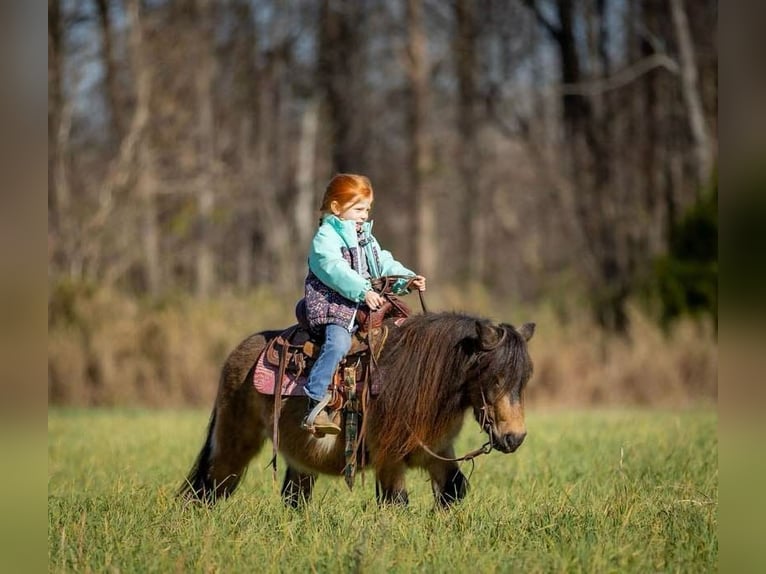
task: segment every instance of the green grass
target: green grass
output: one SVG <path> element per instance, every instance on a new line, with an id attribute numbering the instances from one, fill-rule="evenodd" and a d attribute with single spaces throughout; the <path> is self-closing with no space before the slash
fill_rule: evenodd
<path id="1" fill-rule="evenodd" d="M 494 452 L 476 460 L 469 496 L 450 512 L 435 511 L 425 473 L 409 472 L 410 507 L 379 509 L 374 502 L 374 480 L 370 473 L 349 492 L 340 478 L 319 477 L 313 501 L 304 512 L 284 509 L 268 465 L 270 444 L 255 459 L 237 494 L 212 509 L 182 505 L 173 496 L 202 442 L 207 412 L 85 411 L 52 410 L 48 419 L 48 571 L 195 572 L 327 571 L 522 572 L 702 572 L 718 570 L 717 514 L 718 508 L 717 414 L 711 410 L 680 412 L 635 411 L 555 412 L 528 415 L 528 440 L 514 456 Z M 476 424 L 468 420 L 458 442 L 458 452 L 466 452 L 484 442 Z"/>

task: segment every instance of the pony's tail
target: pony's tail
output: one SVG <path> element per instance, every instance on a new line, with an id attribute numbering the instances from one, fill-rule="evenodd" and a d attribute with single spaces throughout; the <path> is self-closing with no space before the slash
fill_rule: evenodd
<path id="1" fill-rule="evenodd" d="M 215 428 L 216 416 L 216 408 L 214 408 L 209 421 L 206 438 L 201 450 L 197 457 L 184 482 L 178 490 L 177 496 L 189 501 L 197 501 L 212 505 L 216 503 L 216 488 L 210 476 L 213 433 Z"/>

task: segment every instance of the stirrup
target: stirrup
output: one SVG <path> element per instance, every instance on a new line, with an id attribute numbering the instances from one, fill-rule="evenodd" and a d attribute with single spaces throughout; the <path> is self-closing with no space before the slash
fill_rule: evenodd
<path id="1" fill-rule="evenodd" d="M 325 433 L 317 433 L 314 425 L 316 418 L 327 406 L 332 398 L 331 394 L 326 393 L 324 397 L 320 400 L 303 420 L 301 424 L 301 427 L 309 432 L 318 436 L 324 436 Z"/>

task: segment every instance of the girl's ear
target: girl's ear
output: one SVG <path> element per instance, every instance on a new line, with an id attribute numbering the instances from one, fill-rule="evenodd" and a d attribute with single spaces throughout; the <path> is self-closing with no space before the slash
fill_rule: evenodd
<path id="1" fill-rule="evenodd" d="M 340 206 L 337 200 L 333 200 L 330 204 L 330 209 L 335 216 L 339 215 L 340 211 Z"/>

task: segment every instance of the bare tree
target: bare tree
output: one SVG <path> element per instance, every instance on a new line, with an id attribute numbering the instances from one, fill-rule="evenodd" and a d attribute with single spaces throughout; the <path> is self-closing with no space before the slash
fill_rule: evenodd
<path id="1" fill-rule="evenodd" d="M 412 237 L 414 237 L 416 254 L 415 263 L 418 272 L 435 280 L 438 240 L 436 234 L 436 220 L 435 205 L 432 188 L 428 185 L 433 169 L 433 154 L 431 137 L 428 124 L 428 116 L 431 105 L 429 80 L 430 74 L 421 0 L 407 0 L 406 7 L 408 37 L 407 62 L 407 69 L 410 91 L 408 106 L 408 124 L 411 149 L 409 157 L 412 192 L 414 197 L 415 213 Z"/>
<path id="2" fill-rule="evenodd" d="M 60 0 L 48 0 L 48 81 L 49 85 L 48 96 L 48 203 L 51 216 L 50 221 L 52 231 L 56 232 L 62 224 L 69 202 L 69 192 L 67 179 L 64 170 L 64 155 L 62 148 L 62 128 L 66 127 L 66 122 L 61 122 L 65 115 L 65 100 L 63 84 L 64 32 Z"/>
<path id="3" fill-rule="evenodd" d="M 367 124 L 364 113 L 365 94 L 364 83 L 364 58 L 362 37 L 364 18 L 364 6 L 354 0 L 323 0 L 320 8 L 319 29 L 318 80 L 328 109 L 332 136 L 332 163 L 334 171 L 364 173 L 368 170 L 368 157 Z"/>
<path id="4" fill-rule="evenodd" d="M 316 207 L 316 191 L 314 187 L 316 178 L 315 159 L 319 126 L 319 104 L 317 100 L 311 98 L 306 104 L 302 113 L 295 184 L 297 193 L 294 208 L 294 223 L 297 239 L 300 246 L 308 245 L 313 229 L 313 219 Z"/>
<path id="5" fill-rule="evenodd" d="M 154 170 L 154 160 L 146 133 L 149 117 L 149 109 L 151 97 L 151 70 L 145 50 L 141 4 L 141 0 L 128 0 L 127 5 L 129 32 L 129 48 L 136 92 L 135 110 L 131 129 L 126 143 L 137 150 L 137 176 L 135 190 L 140 206 L 139 234 L 143 252 L 143 266 L 147 292 L 156 297 L 163 289 L 163 280 L 160 256 L 160 235 L 158 227 L 156 197 L 156 180 Z"/>
<path id="6" fill-rule="evenodd" d="M 101 58 L 103 63 L 106 88 L 106 97 L 110 119 L 111 134 L 113 141 L 118 141 L 124 131 L 124 119 L 123 114 L 124 108 L 121 100 L 117 74 L 117 65 L 113 47 L 112 12 L 110 0 L 94 0 L 97 10 L 100 27 L 101 43 Z"/>
<path id="7" fill-rule="evenodd" d="M 218 83 L 218 96 L 221 102 L 220 129 L 218 134 L 220 141 L 220 153 L 223 172 L 216 180 L 219 191 L 228 204 L 221 207 L 232 209 L 232 228 L 223 240 L 232 244 L 234 253 L 232 278 L 239 289 L 245 291 L 253 285 L 254 269 L 255 204 L 253 188 L 260 175 L 266 144 L 259 144 L 267 138 L 262 129 L 262 103 L 264 90 L 259 62 L 260 39 L 257 33 L 252 2 L 248 0 L 237 0 L 221 7 L 218 12 L 230 27 L 231 33 L 224 40 L 218 67 L 221 77 Z M 223 267 L 228 258 L 224 254 L 219 256 Z"/>
<path id="8" fill-rule="evenodd" d="M 456 0 L 448 3 L 420 0 L 383 4 L 357 1 L 203 0 L 84 0 L 72 3 L 49 0 L 49 217 L 52 251 L 51 272 L 112 283 L 136 292 L 158 294 L 167 286 L 207 295 L 228 284 L 298 289 L 321 182 L 335 171 L 366 172 L 383 192 L 376 207 L 377 234 L 401 259 L 446 286 L 450 280 L 472 279 L 505 293 L 532 298 L 563 275 L 583 281 L 601 324 L 618 330 L 625 327 L 625 302 L 654 256 L 666 249 L 669 228 L 694 198 L 695 183 L 710 172 L 716 145 L 716 3 L 711 0 L 695 5 L 700 17 L 683 19 L 692 4 L 659 0 L 518 0 Z M 105 71 L 101 82 L 83 81 L 95 64 Z M 103 145 L 105 124 L 119 148 L 115 153 Z M 438 252 L 455 256 L 436 261 Z M 509 244 L 513 251 L 489 248 Z"/>
<path id="9" fill-rule="evenodd" d="M 671 11 L 678 44 L 681 86 L 694 145 L 697 185 L 701 186 L 707 183 L 712 171 L 713 155 L 713 150 L 701 99 L 694 45 L 692 39 L 683 0 L 670 0 Z"/>
<path id="10" fill-rule="evenodd" d="M 569 173 L 575 187 L 575 215 L 590 254 L 593 265 L 587 268 L 596 317 L 603 326 L 623 333 L 627 327 L 626 301 L 629 294 L 629 262 L 624 251 L 625 233 L 620 224 L 621 200 L 610 188 L 613 181 L 608 115 L 604 109 L 605 101 L 597 91 L 595 98 L 579 90 L 563 89 L 561 93 L 562 120 L 571 162 Z M 576 10 L 572 0 L 556 0 L 556 21 L 550 19 L 535 0 L 524 1 L 554 43 L 558 51 L 561 85 L 566 88 L 578 85 L 586 79 L 576 37 Z M 595 52 L 603 58 L 607 58 L 602 39 L 598 37 L 604 28 L 597 22 L 590 25 L 596 30 Z M 605 2 L 597 2 L 594 19 L 604 19 Z M 608 69 L 608 60 L 602 60 L 600 69 Z"/>
<path id="11" fill-rule="evenodd" d="M 470 0 L 457 0 L 454 4 L 456 28 L 454 47 L 455 70 L 458 88 L 457 110 L 458 138 L 456 145 L 457 160 L 464 200 L 462 205 L 463 235 L 465 242 L 464 263 L 463 268 L 466 279 L 482 281 L 486 266 L 484 250 L 485 223 L 482 212 L 483 200 L 479 183 L 479 168 L 477 142 L 478 125 L 476 109 L 477 101 L 477 25 L 474 2 Z"/>
<path id="12" fill-rule="evenodd" d="M 199 42 L 196 47 L 198 51 L 195 85 L 199 119 L 197 132 L 198 144 L 198 175 L 196 185 L 197 213 L 198 223 L 196 269 L 196 294 L 204 298 L 209 296 L 215 287 L 216 281 L 214 261 L 212 229 L 212 217 L 215 205 L 215 193 L 213 188 L 217 163 L 215 145 L 213 86 L 215 75 L 215 51 L 213 10 L 210 0 L 197 0 L 197 8 L 196 24 L 199 29 Z"/>

